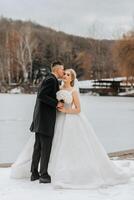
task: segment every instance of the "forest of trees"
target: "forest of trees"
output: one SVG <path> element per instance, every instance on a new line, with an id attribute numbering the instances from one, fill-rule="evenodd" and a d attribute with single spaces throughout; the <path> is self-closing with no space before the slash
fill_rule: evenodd
<path id="1" fill-rule="evenodd" d="M 119 41 L 111 40 L 97 40 L 89 38 L 80 37 L 59 32 L 49 28 L 44 27 L 38 24 L 28 21 L 24 22 L 20 20 L 14 20 L 0 17 L 0 81 L 1 85 L 21 84 L 33 84 L 35 79 L 39 78 L 41 69 L 48 71 L 52 62 L 57 59 L 62 61 L 66 68 L 73 68 L 76 70 L 79 80 L 94 79 L 106 78 L 120 76 L 127 76 L 134 75 L 133 60 L 133 49 L 134 39 L 133 34 L 125 36 Z"/>

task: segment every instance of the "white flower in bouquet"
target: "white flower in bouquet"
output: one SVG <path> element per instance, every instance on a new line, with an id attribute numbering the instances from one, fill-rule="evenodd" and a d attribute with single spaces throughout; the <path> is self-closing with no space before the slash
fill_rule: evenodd
<path id="1" fill-rule="evenodd" d="M 64 103 L 68 103 L 68 104 L 72 102 L 72 96 L 68 91 L 64 90 L 60 90 L 56 93 L 56 97 L 58 101 L 63 101 Z"/>

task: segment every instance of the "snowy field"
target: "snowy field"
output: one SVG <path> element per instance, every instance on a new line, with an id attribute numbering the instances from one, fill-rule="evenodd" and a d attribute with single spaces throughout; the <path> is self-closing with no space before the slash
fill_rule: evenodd
<path id="1" fill-rule="evenodd" d="M 82 109 L 92 124 L 95 130 L 97 135 L 103 144 L 107 152 L 110 152 L 134 148 L 134 98 L 112 97 L 97 97 L 89 96 L 83 95 L 85 96 L 81 96 L 82 105 Z M 128 183 L 114 186 L 96 189 L 84 190 L 74 190 L 54 189 L 51 184 L 39 184 L 38 181 L 30 182 L 29 179 L 10 179 L 10 168 L 0 168 L 0 200 L 134 200 L 134 177 Z M 16 158 L 27 141 L 31 134 L 29 128 L 31 122 L 33 111 L 36 95 L 18 95 L 0 94 L 0 163 L 4 163 L 13 162 Z M 134 173 L 134 161 L 126 160 L 119 161 L 112 161 L 129 168 Z"/>
<path id="2" fill-rule="evenodd" d="M 110 187 L 88 190 L 70 190 L 58 189 L 54 189 L 51 184 L 39 184 L 38 181 L 32 182 L 31 182 L 27 179 L 16 180 L 10 178 L 10 168 L 0 168 L 0 200 L 134 200 L 134 178 L 131 179 L 128 183 L 120 185 L 117 185 Z M 129 165 L 128 164 L 128 162 L 134 162 L 134 161 L 113 161 L 116 162 L 124 162 L 123 164 Z"/>
<path id="3" fill-rule="evenodd" d="M 134 98 L 120 97 L 99 97 L 83 95 L 81 98 L 83 111 L 87 116 L 89 120 L 92 124 L 95 130 L 97 135 L 104 146 L 107 152 L 112 152 L 120 150 L 133 149 L 134 147 Z M 0 163 L 5 163 L 14 162 L 16 158 L 22 149 L 24 145 L 27 141 L 31 134 L 29 130 L 30 125 L 32 118 L 36 95 L 12 94 L 0 94 Z"/>

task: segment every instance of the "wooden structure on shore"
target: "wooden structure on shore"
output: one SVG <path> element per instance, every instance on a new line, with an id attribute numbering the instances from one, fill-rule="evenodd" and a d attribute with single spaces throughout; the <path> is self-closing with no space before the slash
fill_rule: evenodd
<path id="1" fill-rule="evenodd" d="M 117 93 L 124 92 L 126 91 L 124 90 L 128 87 L 131 87 L 129 86 L 120 84 L 124 82 L 120 80 L 105 80 L 101 79 L 103 80 L 94 80 L 92 86 L 93 87 L 87 88 L 80 88 L 80 92 L 83 93 L 89 93 L 87 92 L 98 93 L 99 95 L 106 96 L 116 96 L 119 94 Z"/>

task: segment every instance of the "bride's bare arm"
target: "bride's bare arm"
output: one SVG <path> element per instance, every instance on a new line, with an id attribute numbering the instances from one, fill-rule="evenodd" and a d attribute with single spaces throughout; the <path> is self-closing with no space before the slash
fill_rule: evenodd
<path id="1" fill-rule="evenodd" d="M 66 108 L 68 109 L 64 108 L 58 110 L 64 113 L 71 114 L 76 114 L 80 113 L 81 110 L 79 97 L 78 92 L 75 90 L 72 92 L 73 102 L 74 107 L 72 108 Z"/>

